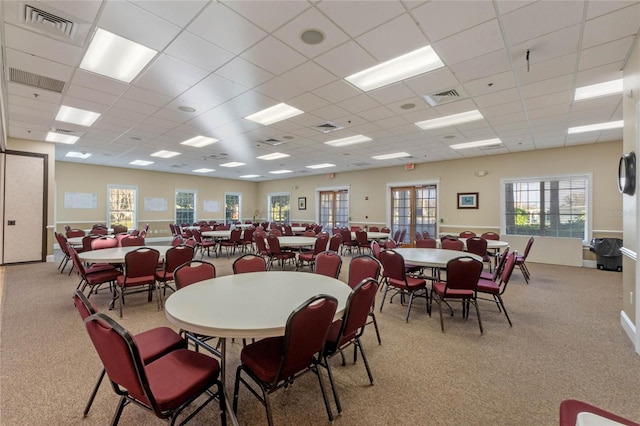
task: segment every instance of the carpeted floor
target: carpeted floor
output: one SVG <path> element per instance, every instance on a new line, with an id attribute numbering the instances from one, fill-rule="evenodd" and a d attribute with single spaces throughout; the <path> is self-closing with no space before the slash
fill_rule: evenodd
<path id="1" fill-rule="evenodd" d="M 564 398 L 578 398 L 633 419 L 640 420 L 638 368 L 640 360 L 620 325 L 621 273 L 531 263 L 532 282 L 527 286 L 517 268 L 503 298 L 514 325 L 512 329 L 491 302 L 480 303 L 485 335 L 480 335 L 474 311 L 467 322 L 461 319 L 459 305 L 454 317 L 445 316 L 446 333 L 441 333 L 436 305 L 433 318 L 428 316 L 419 298 L 408 323 L 404 322 L 405 307 L 385 303 L 383 313 L 377 313 L 383 344 L 378 346 L 373 328 L 367 330 L 363 339 L 376 384 L 370 387 L 362 361 L 342 367 L 338 356 L 334 360 L 334 371 L 344 410 L 334 423 L 344 425 L 553 425 L 558 423 L 558 406 Z M 10 266 L 4 268 L 0 345 L 0 425 L 108 425 L 118 400 L 105 380 L 87 419 L 82 417 L 83 406 L 102 367 L 70 298 L 79 278 L 58 273 L 55 263 Z M 309 374 L 288 389 L 273 396 L 274 418 L 277 425 L 312 425 L 328 423 L 315 377 Z M 144 293 L 128 297 L 123 319 L 107 309 L 109 295 L 104 292 L 91 297 L 100 310 L 108 313 L 134 333 L 156 326 L 170 325 L 154 301 L 148 304 Z M 266 424 L 264 408 L 245 390 L 240 395 L 238 418 L 242 425 Z M 131 405 L 125 409 L 120 423 L 124 425 L 162 423 L 142 410 Z M 231 395 L 241 342 L 228 345 L 227 389 Z M 215 408 L 206 408 L 191 424 L 220 424 Z M 220 275 L 230 274 L 232 258 L 212 259 Z M 350 258 L 345 256 L 341 276 L 345 281 Z"/>

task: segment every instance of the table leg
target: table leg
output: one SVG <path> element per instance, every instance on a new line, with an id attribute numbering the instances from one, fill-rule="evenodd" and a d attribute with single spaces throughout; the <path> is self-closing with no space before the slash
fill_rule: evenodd
<path id="1" fill-rule="evenodd" d="M 234 426 L 239 426 L 239 424 L 231 403 L 231 401 L 226 391 L 227 387 L 226 386 L 226 338 L 220 337 L 219 342 L 221 356 L 220 357 L 221 377 L 221 381 L 223 385 L 223 391 L 225 400 L 227 421 L 228 421 Z"/>

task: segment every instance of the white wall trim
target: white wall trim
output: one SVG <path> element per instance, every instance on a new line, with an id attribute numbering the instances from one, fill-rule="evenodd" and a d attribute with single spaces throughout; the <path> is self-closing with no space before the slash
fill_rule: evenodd
<path id="1" fill-rule="evenodd" d="M 621 311 L 620 316 L 620 322 L 623 329 L 631 341 L 635 343 L 636 341 L 636 327 L 629 318 L 624 311 Z M 638 348 L 636 345 L 635 349 L 636 353 L 640 353 Z"/>

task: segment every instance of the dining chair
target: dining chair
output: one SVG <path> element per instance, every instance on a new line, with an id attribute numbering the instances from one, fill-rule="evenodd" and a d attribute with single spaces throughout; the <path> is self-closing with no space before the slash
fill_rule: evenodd
<path id="1" fill-rule="evenodd" d="M 218 249 L 221 255 L 223 247 L 227 252 L 227 257 L 230 258 L 231 252 L 232 250 L 234 255 L 237 248 L 240 246 L 242 238 L 242 232 L 243 232 L 241 228 L 235 228 L 230 231 L 230 235 L 228 239 L 222 240 L 218 243 Z"/>
<path id="2" fill-rule="evenodd" d="M 487 240 L 481 237 L 475 237 L 467 238 L 466 242 L 466 246 L 467 252 L 478 255 L 482 258 L 483 263 L 487 264 L 489 268 L 489 272 L 493 271 L 492 270 L 492 258 L 489 254 L 487 248 Z"/>
<path id="3" fill-rule="evenodd" d="M 385 226 L 381 228 L 380 232 L 389 234 L 391 232 L 390 228 L 389 228 Z"/>
<path id="4" fill-rule="evenodd" d="M 148 247 L 141 247 L 133 251 L 126 253 L 124 261 L 124 273 L 117 277 L 111 307 L 115 307 L 115 301 L 119 300 L 119 314 L 122 318 L 123 306 L 125 302 L 125 293 L 129 294 L 140 292 L 147 292 L 148 296 L 148 302 L 152 301 L 154 289 L 156 288 L 156 268 L 159 257 L 159 251 Z M 137 290 L 129 291 L 133 288 L 138 288 Z M 157 308 L 161 307 L 159 300 Z"/>
<path id="5" fill-rule="evenodd" d="M 169 283 L 174 282 L 174 271 L 180 266 L 192 260 L 195 251 L 194 248 L 186 245 L 180 245 L 169 248 L 166 252 L 164 261 L 162 265 L 162 269 L 156 269 L 155 274 L 155 278 L 158 285 L 157 287 L 160 304 L 162 307 L 167 288 L 172 291 L 176 291 Z"/>
<path id="6" fill-rule="evenodd" d="M 328 332 L 334 317 L 338 303 L 334 297 L 326 295 L 317 295 L 304 302 L 289 315 L 283 336 L 265 338 L 244 346 L 240 354 L 240 364 L 236 371 L 233 401 L 233 411 L 237 412 L 240 384 L 246 386 L 265 408 L 268 425 L 273 426 L 273 417 L 269 396 L 281 388 L 288 388 L 302 375 L 311 372 L 317 376 L 329 421 L 333 421 L 333 415 L 318 366 L 326 344 Z"/>
<path id="7" fill-rule="evenodd" d="M 267 263 L 263 257 L 257 255 L 251 254 L 245 254 L 234 261 L 232 265 L 232 269 L 234 274 L 248 273 L 253 272 L 262 272 L 267 270 Z"/>
<path id="8" fill-rule="evenodd" d="M 369 226 L 369 231 L 372 232 L 380 232 L 379 229 L 379 227 L 375 226 L 371 226 L 370 228 Z"/>
<path id="9" fill-rule="evenodd" d="M 528 241 L 523 254 L 516 256 L 516 264 L 519 268 L 521 270 L 522 274 L 525 279 L 526 283 L 529 284 L 530 276 L 530 272 L 525 262 L 528 256 L 532 246 L 534 242 L 534 238 L 535 237 L 531 236 Z"/>
<path id="10" fill-rule="evenodd" d="M 168 327 L 160 326 L 131 336 L 138 347 L 141 360 L 146 365 L 166 354 L 174 350 L 187 348 L 187 342 L 177 333 Z M 97 309 L 80 290 L 76 290 L 73 297 L 74 304 L 80 315 L 83 321 L 90 316 L 97 313 Z M 83 417 L 87 416 L 106 372 L 103 368 L 94 387 L 83 412 Z"/>
<path id="11" fill-rule="evenodd" d="M 490 231 L 482 233 L 481 236 L 481 237 L 487 240 L 500 240 L 500 236 L 498 233 Z"/>
<path id="12" fill-rule="evenodd" d="M 405 316 L 405 322 L 408 322 L 409 317 L 414 297 L 425 297 L 427 312 L 429 312 L 429 295 L 426 288 L 426 280 L 421 278 L 409 276 L 406 271 L 404 259 L 398 252 L 392 250 L 385 250 L 380 253 L 380 261 L 382 265 L 382 277 L 385 288 L 380 308 L 381 313 L 388 292 L 393 288 L 394 292 L 388 303 L 392 303 L 392 299 L 398 294 L 401 298 L 401 303 L 404 303 L 405 296 L 409 296 L 408 304 Z"/>
<path id="13" fill-rule="evenodd" d="M 493 272 L 482 271 L 481 275 L 481 279 L 496 281 L 502 272 L 504 268 L 506 261 L 508 255 L 510 250 L 507 246 L 498 256 L 497 264 L 495 268 L 493 268 Z"/>
<path id="14" fill-rule="evenodd" d="M 296 266 L 296 270 L 303 268 L 306 264 L 312 271 L 314 268 L 317 255 L 326 250 L 329 240 L 326 236 L 316 238 L 313 250 L 304 251 L 299 253 Z"/>
<path id="15" fill-rule="evenodd" d="M 417 242 L 424 239 L 421 233 L 419 232 L 415 232 L 415 241 L 417 245 Z"/>
<path id="16" fill-rule="evenodd" d="M 54 236 L 63 254 L 63 258 L 57 268 L 62 273 L 71 259 L 68 247 L 69 246 L 67 238 L 63 235 L 56 232 L 54 232 Z M 74 267 L 73 261 L 69 273 L 70 274 Z"/>
<path id="17" fill-rule="evenodd" d="M 126 236 L 120 240 L 120 246 L 125 247 L 131 247 L 138 246 L 140 247 L 145 245 L 145 239 L 141 234 L 136 236 L 130 235 Z"/>
<path id="18" fill-rule="evenodd" d="M 346 228 L 343 228 L 339 231 L 342 238 L 342 244 L 341 255 L 344 255 L 346 250 L 348 250 L 350 254 L 354 254 L 352 252 L 353 248 L 357 248 L 358 242 L 352 239 L 352 235 L 350 230 Z"/>
<path id="19" fill-rule="evenodd" d="M 373 279 L 378 282 L 382 266 L 377 259 L 370 255 L 361 255 L 351 259 L 348 275 L 347 283 L 351 288 L 355 288 L 359 284 L 366 279 Z M 373 301 L 369 314 L 372 320 L 368 323 L 373 323 L 378 343 L 381 344 L 381 338 L 375 314 L 374 303 Z"/>
<path id="20" fill-rule="evenodd" d="M 253 237 L 255 232 L 255 228 L 251 227 L 246 227 L 242 233 L 242 238 L 239 242 L 238 245 L 242 250 L 243 253 L 254 253 L 254 244 Z"/>
<path id="21" fill-rule="evenodd" d="M 116 224 L 112 226 L 113 230 L 113 234 L 127 233 L 128 232 L 128 228 L 126 225 Z"/>
<path id="22" fill-rule="evenodd" d="M 372 240 L 371 245 L 371 254 L 375 259 L 379 261 L 380 259 L 380 253 L 382 249 L 381 248 L 380 244 L 376 240 Z"/>
<path id="23" fill-rule="evenodd" d="M 69 228 L 69 229 L 65 231 L 65 235 L 67 238 L 82 237 L 86 235 L 85 231 L 80 229 L 73 229 Z"/>
<path id="24" fill-rule="evenodd" d="M 446 281 L 434 281 L 432 285 L 430 297 L 430 304 L 434 299 L 439 307 L 441 327 L 442 332 L 444 332 L 444 323 L 442 309 L 442 303 L 447 303 L 451 300 L 459 300 L 462 304 L 462 313 L 464 320 L 468 319 L 470 305 L 473 304 L 477 313 L 478 322 L 481 334 L 483 333 L 482 324 L 477 299 L 477 289 L 478 283 L 483 267 L 483 263 L 469 256 L 461 256 L 447 262 L 447 274 Z"/>
<path id="25" fill-rule="evenodd" d="M 391 248 L 395 248 L 399 245 L 397 243 L 400 238 L 401 232 L 400 230 L 396 230 L 394 233 L 393 237 L 386 240 L 385 242 L 381 243 L 381 247 L 387 249 Z"/>
<path id="26" fill-rule="evenodd" d="M 145 364 L 136 341 L 130 333 L 110 317 L 101 313 L 95 313 L 85 319 L 85 326 L 92 342 L 101 360 L 114 392 L 120 397 L 111 424 L 117 426 L 124 408 L 131 403 L 152 413 L 157 417 L 174 424 L 181 413 L 203 395 L 206 397 L 181 424 L 189 420 L 204 407 L 215 399 L 219 400 L 219 408 L 222 425 L 226 424 L 226 407 L 223 386 L 219 379 L 220 373 L 220 363 L 214 358 L 182 348 L 170 351 L 149 364 Z"/>
<path id="27" fill-rule="evenodd" d="M 367 232 L 362 230 L 357 230 L 359 231 L 355 231 L 357 246 L 359 254 L 362 254 L 363 249 L 364 250 L 370 250 L 370 241 L 368 240 L 368 236 Z"/>
<path id="28" fill-rule="evenodd" d="M 91 241 L 92 250 L 96 250 L 110 248 L 114 248 L 118 246 L 118 241 L 114 238 L 109 237 L 105 236 L 100 236 Z"/>
<path id="29" fill-rule="evenodd" d="M 437 248 L 437 242 L 435 239 L 429 238 L 424 238 L 416 241 L 416 247 L 419 248 Z"/>
<path id="30" fill-rule="evenodd" d="M 566 399 L 561 402 L 559 408 L 559 426 L 574 426 L 578 425 L 607 426 L 623 425 L 626 426 L 640 426 L 640 423 L 635 422 L 586 402 L 574 399 Z"/>
<path id="31" fill-rule="evenodd" d="M 341 256 L 336 253 L 332 251 L 327 250 L 320 253 L 316 256 L 314 268 L 314 273 L 332 277 L 337 279 L 339 276 L 342 264 L 342 260 Z"/>
<path id="32" fill-rule="evenodd" d="M 463 231 L 459 233 L 459 238 L 469 238 L 476 237 L 476 233 L 475 233 L 471 231 Z"/>
<path id="33" fill-rule="evenodd" d="M 110 291 L 114 289 L 117 278 L 123 273 L 120 270 L 109 264 L 102 264 L 85 267 L 84 263 L 80 260 L 74 247 L 69 246 L 68 248 L 71 259 L 77 272 L 81 278 L 76 288 L 83 293 L 88 286 L 89 290 L 86 297 L 90 297 L 91 293 L 96 293 L 103 284 L 109 283 Z"/>
<path id="34" fill-rule="evenodd" d="M 214 249 L 214 253 L 217 254 L 217 250 L 216 247 L 218 243 L 214 240 L 208 240 L 203 239 L 201 234 L 198 229 L 192 229 L 191 232 L 192 236 L 196 242 L 196 252 L 199 251 L 201 255 L 200 258 L 203 259 L 205 249 L 206 249 L 208 258 L 211 255 L 210 250 L 212 248 Z"/>
<path id="35" fill-rule="evenodd" d="M 335 384 L 330 360 L 336 353 L 340 353 L 343 367 L 345 364 L 345 359 L 343 351 L 350 346 L 354 345 L 354 364 L 357 359 L 357 352 L 360 352 L 371 385 L 373 385 L 373 376 L 360 338 L 364 333 L 368 318 L 371 312 L 378 288 L 378 281 L 373 278 L 365 278 L 354 287 L 346 302 L 345 309 L 341 319 L 333 322 L 329 329 L 324 350 L 322 354 L 322 366 L 326 368 L 338 413 L 342 413 L 342 407 Z"/>
<path id="36" fill-rule="evenodd" d="M 281 267 L 284 271 L 287 261 L 291 261 L 295 264 L 296 254 L 292 251 L 288 250 L 284 250 L 281 248 L 279 240 L 277 236 L 270 234 L 267 238 L 268 249 L 270 253 L 270 264 L 269 269 L 271 269 L 274 260 L 280 262 Z"/>
<path id="37" fill-rule="evenodd" d="M 464 247 L 464 243 L 461 240 L 449 238 L 442 238 L 441 241 L 441 245 L 442 249 L 452 250 L 463 251 Z"/>
<path id="38" fill-rule="evenodd" d="M 333 235 L 330 237 L 328 250 L 334 251 L 334 252 L 338 253 L 342 244 L 342 237 L 339 232 L 338 233 Z"/>
<path id="39" fill-rule="evenodd" d="M 492 296 L 492 299 L 485 299 L 496 303 L 499 312 L 504 312 L 510 326 L 512 327 L 512 323 L 506 309 L 502 296 L 506 289 L 512 273 L 515 267 L 517 258 L 516 254 L 513 252 L 503 256 L 506 260 L 499 276 L 501 280 L 488 280 L 481 277 L 478 281 L 477 288 L 478 293 Z"/>

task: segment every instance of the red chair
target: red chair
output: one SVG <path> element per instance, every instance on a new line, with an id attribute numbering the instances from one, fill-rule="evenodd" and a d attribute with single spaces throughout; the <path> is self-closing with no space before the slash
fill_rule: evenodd
<path id="1" fill-rule="evenodd" d="M 279 241 L 278 237 L 270 234 L 267 238 L 268 247 L 270 254 L 269 269 L 272 267 L 274 259 L 279 262 L 283 271 L 287 261 L 290 260 L 295 263 L 296 254 L 292 251 L 286 250 L 282 250 Z"/>
<path id="2" fill-rule="evenodd" d="M 340 273 L 342 262 L 342 258 L 336 252 L 330 251 L 325 251 L 320 253 L 316 257 L 315 262 L 314 273 L 332 277 L 337 279 Z"/>
<path id="3" fill-rule="evenodd" d="M 372 232 L 380 232 L 379 229 L 379 227 L 375 226 L 371 226 L 373 227 L 369 227 L 369 231 Z"/>
<path id="4" fill-rule="evenodd" d="M 296 268 L 297 271 L 306 265 L 304 264 L 308 265 L 311 270 L 313 270 L 315 264 L 316 256 L 327 249 L 327 247 L 329 240 L 327 237 L 320 237 L 316 239 L 314 245 L 314 249 L 311 251 L 307 251 L 299 253 Z"/>
<path id="5" fill-rule="evenodd" d="M 112 420 L 112 425 L 117 425 L 124 407 L 131 403 L 149 411 L 159 418 L 169 420 L 173 425 L 181 413 L 203 395 L 207 397 L 195 410 L 195 414 L 213 400 L 218 399 L 222 425 L 226 423 L 226 407 L 222 383 L 218 380 L 220 373 L 220 366 L 217 360 L 206 355 L 183 349 L 174 350 L 145 365 L 137 343 L 131 334 L 110 317 L 99 312 L 88 317 L 85 321 L 86 328 L 112 385 L 114 392 L 121 397 Z M 215 386 L 215 391 L 210 390 Z"/>
<path id="6" fill-rule="evenodd" d="M 140 357 L 145 365 L 176 349 L 183 349 L 187 347 L 187 342 L 169 327 L 157 327 L 132 336 L 132 337 L 139 349 Z M 90 316 L 97 313 L 97 309 L 80 290 L 76 290 L 73 299 L 76 307 L 83 321 Z M 105 374 L 104 367 L 94 387 L 83 413 L 86 418 Z"/>
<path id="7" fill-rule="evenodd" d="M 165 255 L 165 259 L 162 269 L 156 270 L 155 275 L 156 281 L 159 283 L 158 288 L 158 295 L 161 306 L 166 294 L 166 289 L 168 288 L 173 291 L 176 290 L 170 286 L 169 283 L 174 281 L 174 271 L 180 266 L 192 260 L 195 251 L 193 247 L 183 245 L 175 246 L 168 249 Z"/>
<path id="8" fill-rule="evenodd" d="M 382 243 L 381 242 L 381 247 L 386 249 L 395 248 L 398 246 L 398 241 L 400 238 L 401 232 L 400 230 L 396 230 L 393 236 L 393 237 Z"/>
<path id="9" fill-rule="evenodd" d="M 475 233 L 471 231 L 463 231 L 459 233 L 459 237 L 462 238 L 471 238 L 476 237 L 476 233 Z"/>
<path id="10" fill-rule="evenodd" d="M 217 252 L 216 248 L 217 242 L 213 240 L 204 240 L 201 235 L 200 231 L 196 229 L 192 229 L 191 233 L 196 242 L 196 251 L 200 251 L 202 260 L 204 253 L 205 248 L 209 257 L 210 257 L 210 249 L 214 247 L 214 253 Z"/>
<path id="11" fill-rule="evenodd" d="M 85 231 L 78 229 L 73 229 L 69 228 L 70 229 L 66 230 L 65 235 L 67 238 L 79 237 L 82 237 L 86 235 Z M 65 225 L 65 229 L 67 228 Z"/>
<path id="12" fill-rule="evenodd" d="M 148 302 L 152 301 L 153 294 L 156 284 L 156 268 L 160 254 L 157 250 L 147 247 L 141 247 L 138 249 L 130 252 L 125 255 L 125 272 L 117 277 L 115 289 L 113 293 L 113 299 L 110 307 L 114 307 L 117 298 L 119 301 L 119 312 L 121 318 L 122 316 L 125 293 L 142 292 L 148 292 Z M 135 287 L 142 288 L 134 291 L 127 290 Z M 158 308 L 160 308 L 160 301 L 158 301 Z"/>
<path id="13" fill-rule="evenodd" d="M 366 279 L 373 279 L 378 283 L 381 269 L 381 263 L 371 255 L 362 255 L 352 258 L 350 263 L 347 283 L 351 288 L 355 288 L 359 284 Z M 381 344 L 381 338 L 374 311 L 373 302 L 369 314 L 373 320 L 369 323 L 373 323 L 378 343 Z"/>
<path id="14" fill-rule="evenodd" d="M 245 254 L 239 258 L 234 261 L 232 265 L 233 273 L 237 274 L 255 272 L 262 272 L 267 270 L 267 263 L 263 257 L 251 254 Z"/>
<path id="15" fill-rule="evenodd" d="M 118 246 L 118 241 L 114 238 L 109 237 L 105 236 L 100 236 L 102 237 L 98 237 L 91 241 L 92 250 L 96 250 L 109 248 L 113 248 Z"/>
<path id="16" fill-rule="evenodd" d="M 232 250 L 234 255 L 236 250 L 241 244 L 242 234 L 242 228 L 235 228 L 230 232 L 230 236 L 228 240 L 221 240 L 219 243 L 219 250 L 221 254 L 223 247 L 227 250 L 228 259 L 229 258 Z"/>
<path id="17" fill-rule="evenodd" d="M 343 350 L 354 344 L 354 364 L 356 360 L 357 352 L 359 350 L 363 360 L 371 386 L 373 383 L 373 377 L 360 338 L 364 332 L 368 317 L 371 312 L 378 288 L 378 282 L 372 278 L 365 278 L 355 286 L 347 301 L 342 318 L 332 323 L 326 341 L 325 348 L 322 355 L 324 360 L 322 364 L 327 370 L 338 413 L 342 413 L 342 408 L 334 381 L 330 360 L 333 355 L 340 353 L 342 357 L 342 366 L 346 365 Z"/>
<path id="18" fill-rule="evenodd" d="M 489 273 L 492 269 L 492 259 L 489 255 L 487 249 L 487 240 L 481 237 L 471 237 L 466 240 L 466 247 L 468 252 L 480 256 L 482 259 L 483 263 L 487 263 L 489 267 Z"/>
<path id="19" fill-rule="evenodd" d="M 430 303 L 435 299 L 438 304 L 439 308 L 442 332 L 444 332 L 444 324 L 442 310 L 442 303 L 448 303 L 449 300 L 460 300 L 462 304 L 463 319 L 468 319 L 469 304 L 473 304 L 476 310 L 481 334 L 483 333 L 482 325 L 477 300 L 477 289 L 478 283 L 483 267 L 483 263 L 468 256 L 462 256 L 451 260 L 447 264 L 447 282 L 437 281 L 433 282 L 431 292 Z"/>
<path id="20" fill-rule="evenodd" d="M 481 279 L 489 280 L 492 281 L 496 281 L 502 272 L 504 268 L 506 262 L 507 256 L 509 253 L 509 246 L 503 252 L 499 254 L 497 264 L 492 273 L 484 271 L 481 274 Z"/>
<path id="21" fill-rule="evenodd" d="M 525 262 L 528 256 L 532 246 L 534 242 L 534 238 L 532 235 L 528 241 L 523 254 L 516 256 L 516 264 L 520 269 L 527 284 L 529 283 L 530 277 L 530 273 L 527 266 Z"/>
<path id="22" fill-rule="evenodd" d="M 388 292 L 391 288 L 395 292 L 390 301 L 392 304 L 392 299 L 397 295 L 401 295 L 401 301 L 404 301 L 404 296 L 409 296 L 409 300 L 405 317 L 405 321 L 408 322 L 413 300 L 416 297 L 425 297 L 427 312 L 429 312 L 429 299 L 426 287 L 426 280 L 419 278 L 408 276 L 406 273 L 404 258 L 394 250 L 385 250 L 380 253 L 380 260 L 383 270 L 383 281 L 385 285 L 385 289 L 380 308 L 381 312 Z"/>
<path id="23" fill-rule="evenodd" d="M 610 422 L 605 423 L 605 420 L 615 422 L 627 426 L 640 426 L 640 424 L 632 421 L 610 412 L 582 401 L 572 399 L 568 399 L 561 402 L 559 409 L 559 426 L 576 426 L 577 424 L 578 416 L 591 417 L 593 425 L 600 424 L 610 425 Z"/>
<path id="24" fill-rule="evenodd" d="M 81 279 L 76 289 L 84 292 L 87 287 L 90 287 L 86 297 L 90 297 L 91 293 L 96 293 L 102 284 L 109 283 L 111 289 L 115 286 L 115 282 L 122 272 L 111 265 L 103 264 L 87 267 L 80 260 L 76 251 L 73 247 L 68 247 L 71 259 Z"/>
<path id="25" fill-rule="evenodd" d="M 492 296 L 492 299 L 486 299 L 495 302 L 498 307 L 499 312 L 504 312 L 510 326 L 513 326 L 503 302 L 502 296 L 506 289 L 516 263 L 516 257 L 515 253 L 511 253 L 502 257 L 506 259 L 500 276 L 500 281 L 483 279 L 482 277 L 478 280 L 477 289 L 477 293 L 486 294 Z"/>
<path id="26" fill-rule="evenodd" d="M 380 256 L 381 248 L 380 244 L 375 240 L 374 239 L 371 243 L 371 253 L 374 258 L 378 260 L 379 260 Z"/>
<path id="27" fill-rule="evenodd" d="M 329 245 L 328 250 L 338 253 L 342 244 L 342 236 L 338 233 L 333 235 L 332 235 L 329 241 Z"/>
<path id="28" fill-rule="evenodd" d="M 63 254 L 63 258 L 57 268 L 62 274 L 68 263 L 71 259 L 70 254 L 68 248 L 68 243 L 67 239 L 64 235 L 54 232 L 54 235 Z M 72 262 L 71 270 L 70 268 L 69 275 L 74 267 Z"/>
<path id="29" fill-rule="evenodd" d="M 239 247 L 241 247 L 243 252 L 247 252 L 254 253 L 254 243 L 253 239 L 255 230 L 256 229 L 252 227 L 248 227 L 250 228 L 246 228 L 242 234 L 242 238 L 239 243 Z"/>
<path id="30" fill-rule="evenodd" d="M 487 240 L 500 240 L 500 235 L 494 232 L 489 231 L 482 234 L 481 237 Z"/>
<path id="31" fill-rule="evenodd" d="M 362 249 L 370 250 L 370 241 L 368 240 L 368 236 L 366 231 L 365 231 L 357 230 L 359 231 L 355 231 L 357 246 L 359 254 L 362 254 Z"/>
<path id="32" fill-rule="evenodd" d="M 385 226 L 386 227 L 381 228 L 380 232 L 384 233 L 388 233 L 388 235 L 391 231 L 390 228 L 389 228 Z"/>
<path id="33" fill-rule="evenodd" d="M 141 235 L 136 236 L 130 235 L 120 240 L 120 245 L 123 247 L 132 247 L 137 246 L 141 247 L 145 245 L 145 238 Z"/>
<path id="34" fill-rule="evenodd" d="M 448 238 L 444 238 L 442 239 L 441 240 L 441 245 L 442 249 L 461 251 L 463 251 L 464 247 L 464 243 L 461 241 L 457 239 Z"/>
<path id="35" fill-rule="evenodd" d="M 342 248 L 341 253 L 343 256 L 347 249 L 351 255 L 352 253 L 352 249 L 357 248 L 358 244 L 357 241 L 352 239 L 351 230 L 344 228 L 340 229 L 340 234 L 342 238 Z"/>
<path id="36" fill-rule="evenodd" d="M 268 424 L 273 426 L 273 420 L 269 395 L 281 388 L 287 387 L 305 373 L 312 372 L 317 376 L 329 421 L 333 421 L 333 416 L 318 367 L 321 355 L 324 351 L 329 329 L 332 323 L 338 304 L 337 300 L 331 296 L 319 295 L 309 299 L 292 312 L 287 321 L 284 336 L 261 339 L 244 347 L 240 355 L 241 364 L 237 367 L 232 410 L 237 411 L 240 383 L 244 384 L 259 401 L 265 406 Z M 254 382 L 260 390 L 255 389 L 249 382 Z"/>
<path id="37" fill-rule="evenodd" d="M 416 241 L 416 247 L 419 248 L 437 248 L 437 242 L 435 239 L 429 238 L 425 238 Z"/>

